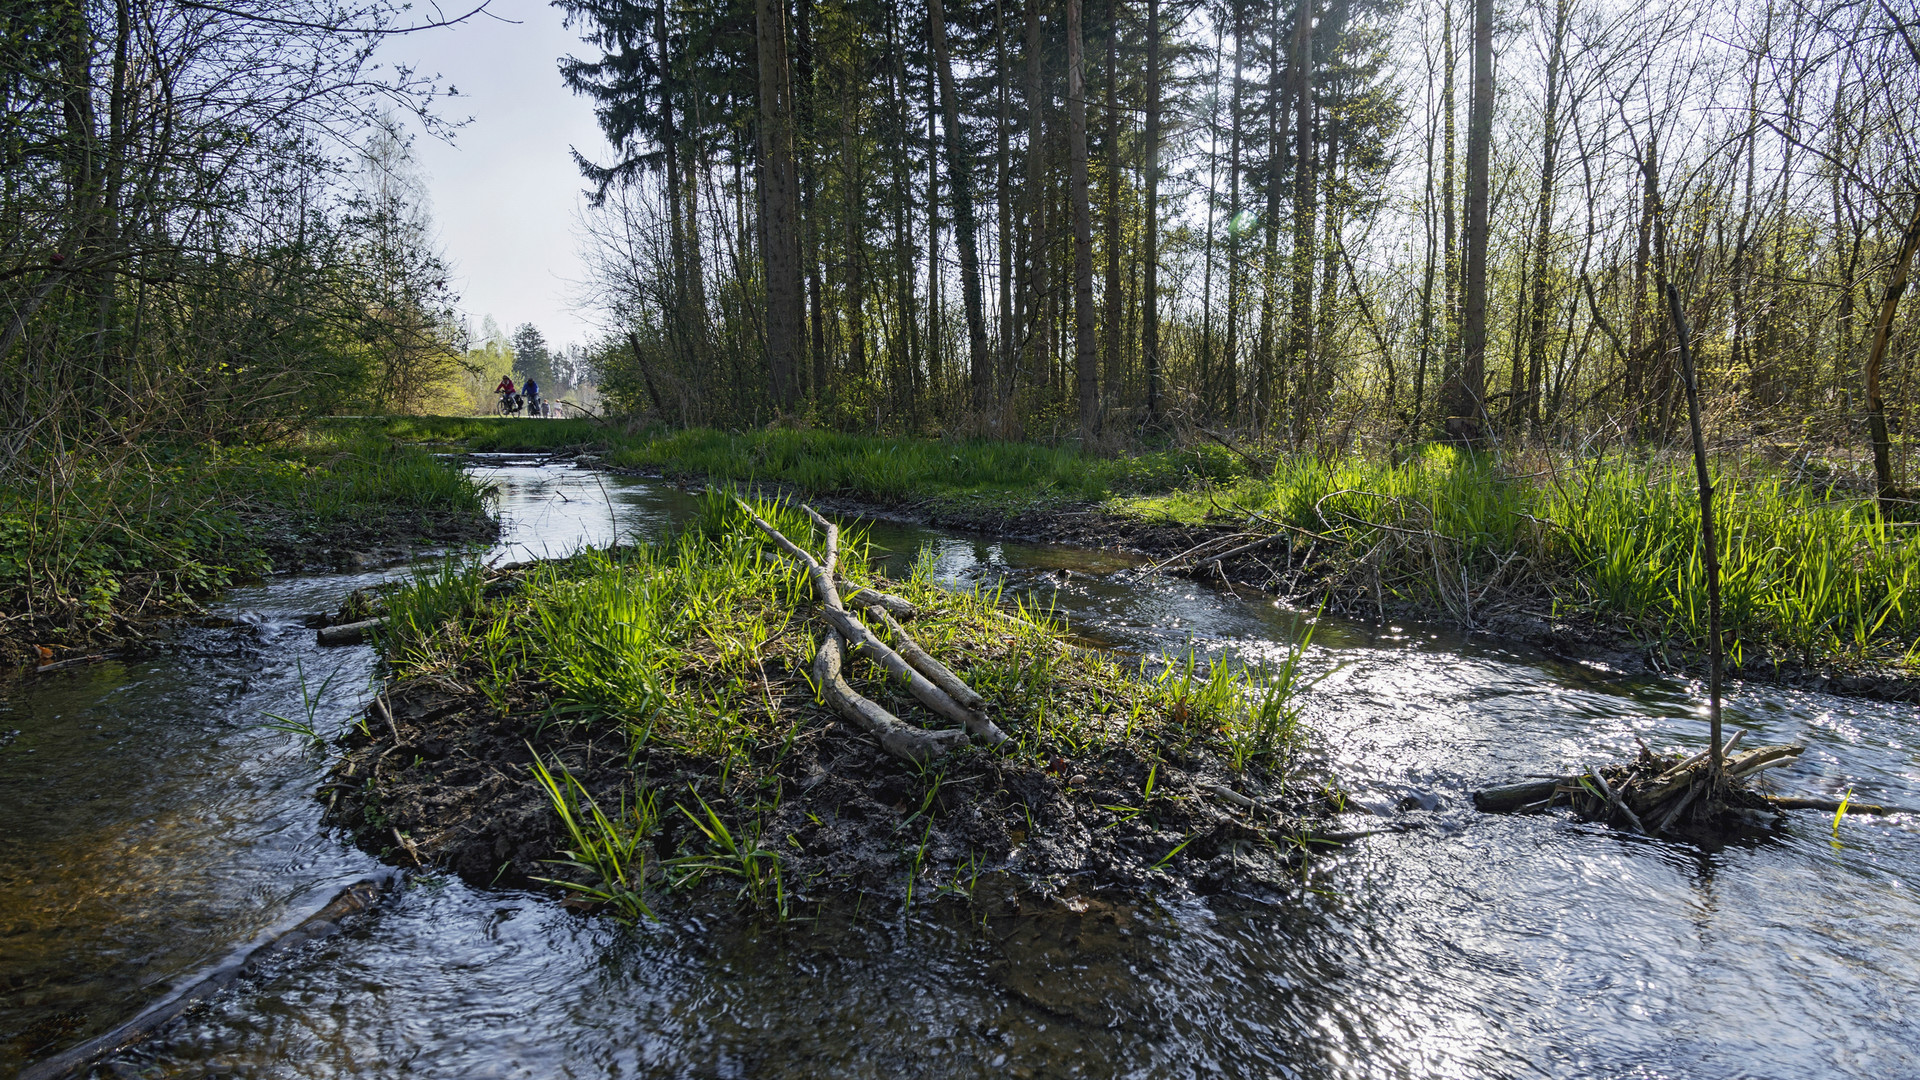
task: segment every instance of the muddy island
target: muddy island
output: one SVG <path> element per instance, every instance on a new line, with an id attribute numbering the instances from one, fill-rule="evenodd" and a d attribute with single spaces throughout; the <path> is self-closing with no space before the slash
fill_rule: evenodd
<path id="1" fill-rule="evenodd" d="M 785 503 L 746 504 L 711 491 L 698 518 L 671 540 L 498 568 L 453 565 L 387 595 L 377 637 L 390 679 L 352 730 L 321 798 L 361 845 L 400 865 L 444 868 L 478 884 L 544 884 L 567 891 L 572 903 L 642 916 L 676 893 L 717 888 L 780 914 L 831 894 L 868 896 L 892 904 L 970 892 L 983 877 L 1048 890 L 1191 888 L 1203 892 L 1284 881 L 1312 848 L 1331 803 L 1300 757 L 1298 651 L 1273 670 L 1242 672 L 1192 661 L 1143 663 L 1076 646 L 1046 613 L 933 586 L 922 567 L 896 582 L 874 576 L 861 538 Z"/>

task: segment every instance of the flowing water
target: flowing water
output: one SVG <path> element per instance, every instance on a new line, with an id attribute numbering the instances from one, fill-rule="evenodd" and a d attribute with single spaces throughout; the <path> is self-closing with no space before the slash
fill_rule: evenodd
<path id="1" fill-rule="evenodd" d="M 1564 818 L 1479 816 L 1466 795 L 1487 782 L 1631 753 L 1636 735 L 1658 745 L 1701 745 L 1706 722 L 1698 686 L 1611 673 L 1410 629 L 1321 622 L 1310 659 L 1326 676 L 1309 697 L 1315 748 L 1361 805 L 1410 827 L 1318 860 L 1291 895 L 981 918 L 959 907 L 834 913 L 778 928 L 690 914 L 634 929 L 564 911 L 546 897 L 417 875 L 340 934 L 294 948 L 100 1069 L 101 1075 L 297 1077 L 1277 1076 L 1288 1077 L 1920 1077 L 1920 822 L 1797 815 L 1785 830 L 1712 849 L 1634 839 Z M 75 668 L 0 686 L 0 1073 L 106 1030 L 382 868 L 317 823 L 324 752 L 262 720 L 275 713 L 332 733 L 364 702 L 375 670 L 370 648 L 320 649 L 299 622 L 383 574 L 288 577 L 225 598 L 234 629 L 197 632 L 178 656 Z M 929 545 L 940 574 L 959 588 L 1001 582 L 1055 605 L 1083 635 L 1140 650 L 1197 649 L 1255 660 L 1281 653 L 1304 625 L 1274 603 L 1144 574 L 1124 555 L 973 540 L 881 523 L 872 540 L 896 566 Z M 1806 742 L 1804 763 L 1776 774 L 1782 788 L 1920 805 L 1919 709 L 1741 685 L 1727 711 L 1752 743 Z M 499 484 L 504 559 L 558 553 L 620 533 L 660 534 L 693 500 L 667 487 L 501 460 L 483 469 Z"/>

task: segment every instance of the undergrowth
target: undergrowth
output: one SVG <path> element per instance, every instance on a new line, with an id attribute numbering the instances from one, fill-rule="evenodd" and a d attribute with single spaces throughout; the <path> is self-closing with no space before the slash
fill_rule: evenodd
<path id="1" fill-rule="evenodd" d="M 0 484 L 0 638 L 30 633 L 50 646 L 80 642 L 88 634 L 141 616 L 186 611 L 219 589 L 273 570 L 272 548 L 286 549 L 345 526 L 381 521 L 393 514 L 483 516 L 485 495 L 464 474 L 418 449 L 395 446 L 385 437 L 360 431 L 325 430 L 276 446 L 151 446 L 114 452 L 94 450 L 13 463 Z"/>

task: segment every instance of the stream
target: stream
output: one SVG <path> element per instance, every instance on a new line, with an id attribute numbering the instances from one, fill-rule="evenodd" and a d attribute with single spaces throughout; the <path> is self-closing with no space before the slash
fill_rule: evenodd
<path id="1" fill-rule="evenodd" d="M 1359 829 L 1386 818 L 1407 827 L 1318 860 L 1288 896 L 1194 898 L 1141 908 L 1050 909 L 984 921 L 960 906 L 819 912 L 785 926 L 746 925 L 713 912 L 687 912 L 634 928 L 564 910 L 549 897 L 418 873 L 338 934 L 288 950 L 95 1073 L 147 1077 L 1495 1077 L 1920 1077 L 1920 821 L 1796 813 L 1785 828 L 1712 849 L 1632 838 L 1562 816 L 1480 816 L 1467 793 L 1489 783 L 1634 753 L 1634 742 L 1700 748 L 1707 737 L 1703 686 L 1614 673 L 1411 625 L 1379 627 L 1320 619 L 1308 663 L 1326 676 L 1306 697 L 1313 749 L 1351 794 Z M 349 591 L 411 571 L 280 577 L 221 599 L 233 628 L 190 631 L 177 652 L 151 660 L 108 661 L 0 684 L 0 1076 L 109 1029 L 385 868 L 318 823 L 325 752 L 263 721 L 272 713 L 336 733 L 368 699 L 376 669 L 370 647 L 320 649 L 301 617 L 336 608 Z M 1062 613 L 1078 634 L 1121 648 L 1275 658 L 1307 625 L 1268 599 L 1146 574 L 1124 554 L 989 541 L 880 521 L 871 543 L 897 573 L 924 547 L 954 588 L 1004 585 Z M 1802 763 L 1774 774 L 1780 790 L 1920 806 L 1920 708 L 1736 684 L 1726 714 L 1751 744 L 1805 742 Z M 618 535 L 660 536 L 695 500 L 665 485 L 501 457 L 475 467 L 497 485 L 502 560 L 559 554 Z"/>

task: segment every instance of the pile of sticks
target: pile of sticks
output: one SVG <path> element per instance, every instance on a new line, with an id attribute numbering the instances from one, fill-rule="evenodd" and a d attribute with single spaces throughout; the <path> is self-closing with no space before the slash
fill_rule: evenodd
<path id="1" fill-rule="evenodd" d="M 1604 822 L 1650 836 L 1669 834 L 1683 828 L 1713 828 L 1756 823 L 1756 814 L 1789 809 L 1839 810 L 1841 800 L 1770 795 L 1758 789 L 1755 781 L 1764 770 L 1796 764 L 1805 748 L 1797 745 L 1771 745 L 1732 755 L 1745 732 L 1737 732 L 1725 743 L 1721 776 L 1714 776 L 1710 750 L 1691 756 L 1652 753 L 1643 743 L 1637 758 L 1627 765 L 1588 766 L 1580 773 L 1484 789 L 1473 794 L 1477 809 L 1497 813 L 1538 813 L 1556 806 L 1568 806 L 1583 819 Z M 1891 814 L 1907 812 L 1903 808 L 1848 801 L 1848 813 Z"/>
<path id="2" fill-rule="evenodd" d="M 873 736 L 888 753 L 913 763 L 923 763 L 978 739 L 991 747 L 1007 742 L 1009 737 L 985 715 L 985 699 L 915 641 L 898 620 L 912 617 L 917 609 L 907 600 L 848 583 L 837 576 L 839 528 L 808 506 L 801 507 L 825 536 L 823 558 L 817 559 L 757 514 L 745 501 L 735 498 L 743 513 L 781 548 L 806 568 L 821 606 L 820 615 L 829 628 L 820 640 L 813 667 L 814 678 L 834 712 L 858 729 Z M 960 724 L 962 729 L 930 730 L 906 723 L 880 705 L 854 691 L 843 676 L 845 657 L 862 653 L 876 662 L 932 713 Z M 889 647 L 856 613 L 861 611 L 888 631 L 895 644 Z"/>

